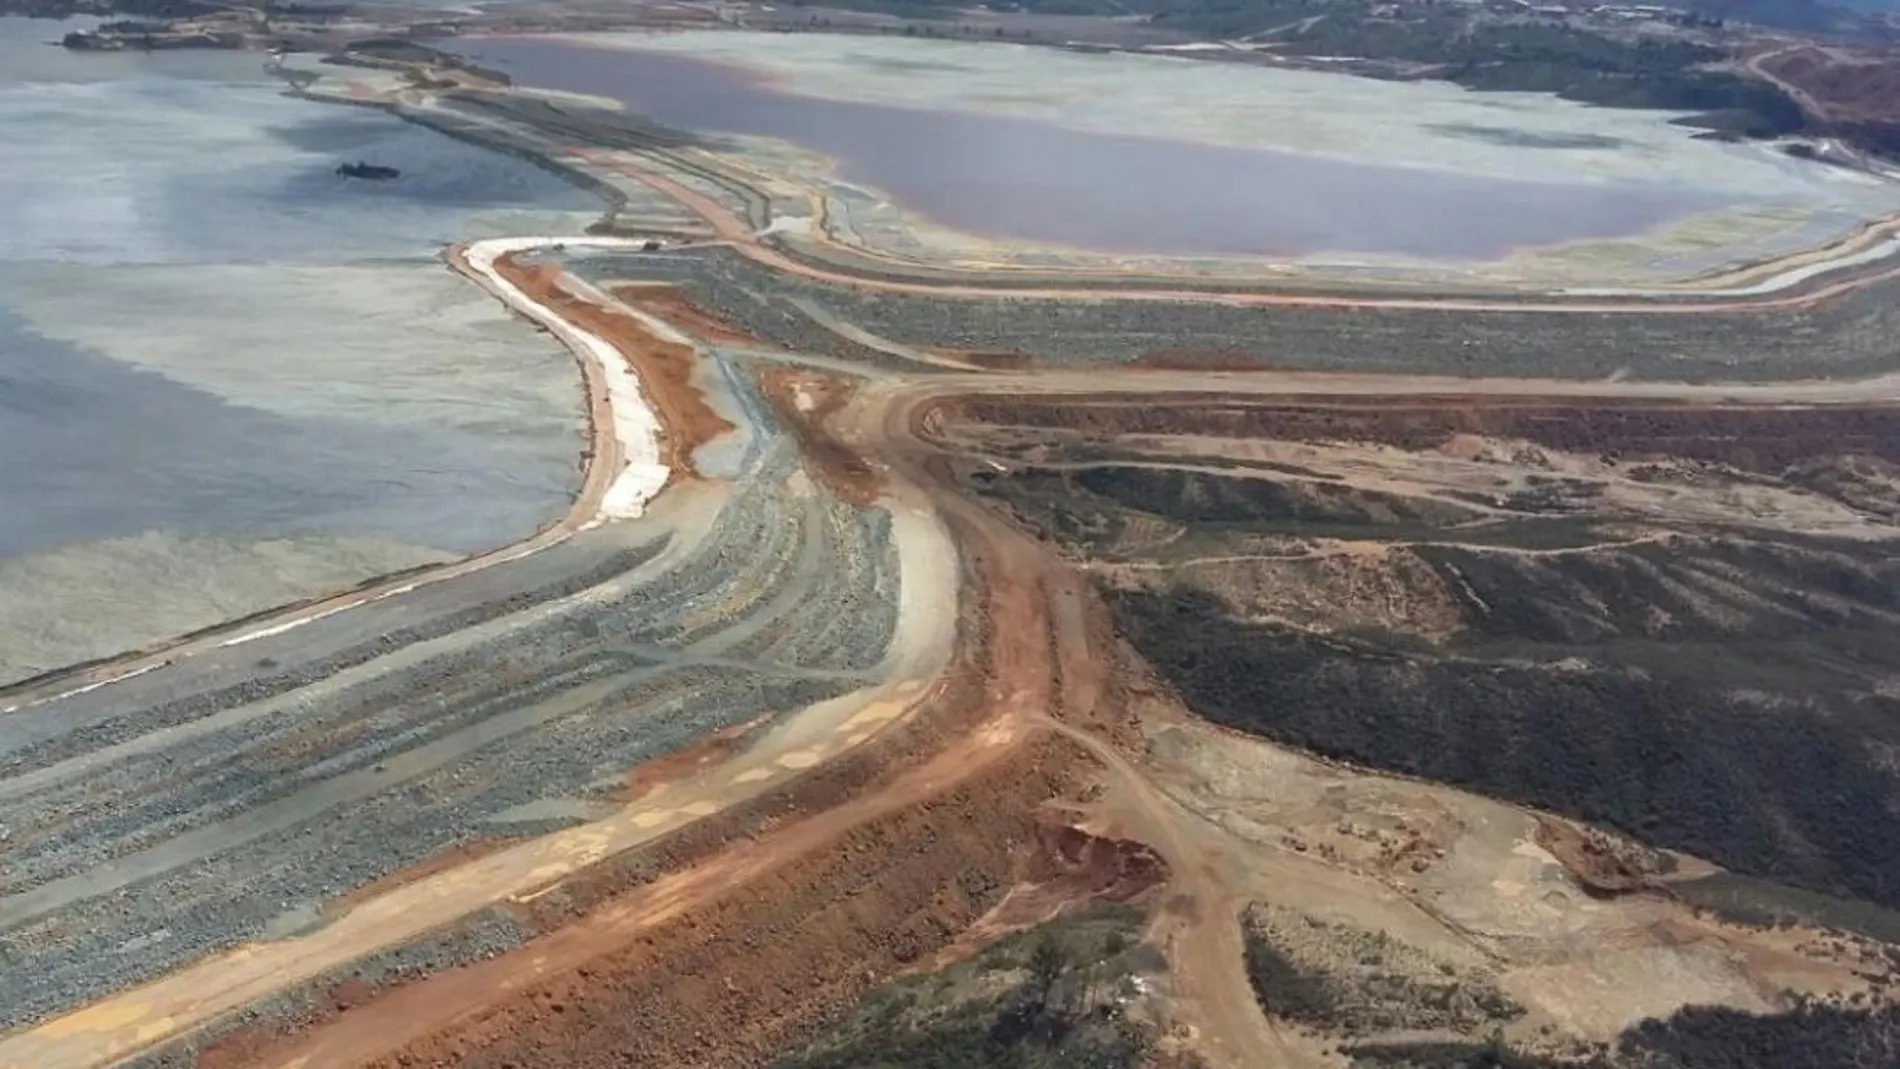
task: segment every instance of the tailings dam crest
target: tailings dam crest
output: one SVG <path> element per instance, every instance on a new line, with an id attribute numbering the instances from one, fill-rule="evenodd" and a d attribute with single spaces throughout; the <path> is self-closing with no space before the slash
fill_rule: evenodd
<path id="1" fill-rule="evenodd" d="M 1900 609 L 1900 322 L 1879 226 L 1828 251 L 1733 271 L 1723 282 L 1621 295 L 1314 288 L 1078 262 L 1028 269 L 912 243 L 905 254 L 830 227 L 840 203 L 795 166 L 777 172 L 593 102 L 488 84 L 467 69 L 346 69 L 305 87 L 544 161 L 605 194 L 602 233 L 488 239 L 450 249 L 447 265 L 574 352 L 588 397 L 587 474 L 570 514 L 519 545 L 288 609 L 12 691 L 0 716 L 0 963 L 0 1068 L 383 1066 L 850 1064 L 868 1035 L 927 1047 L 1008 1033 L 1099 1042 L 1125 1065 L 1380 1065 L 1432 1042 L 1455 1053 L 1507 1042 L 1529 1064 L 1634 1064 L 1722 1025 L 1869 1046 L 1893 1035 L 1900 843 L 1873 814 L 1895 805 L 1892 630 Z M 1039 968 L 1055 1029 L 1024 1015 Z"/>

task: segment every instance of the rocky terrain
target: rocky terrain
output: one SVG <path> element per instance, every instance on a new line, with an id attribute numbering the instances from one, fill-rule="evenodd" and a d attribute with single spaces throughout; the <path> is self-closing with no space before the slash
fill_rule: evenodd
<path id="1" fill-rule="evenodd" d="M 1891 409 L 1708 409 L 1668 405 L 1561 406 L 1446 398 L 1423 403 L 982 404 L 967 414 L 1008 429 L 1007 477 L 976 471 L 972 480 L 1070 553 L 1091 560 L 1124 633 L 1200 713 L 1303 747 L 1567 812 L 1730 867 L 1836 895 L 1900 906 L 1889 876 L 1900 850 L 1865 813 L 1885 811 L 1897 789 L 1878 747 L 1892 744 L 1887 629 L 1900 589 L 1890 562 L 1897 422 Z"/>
<path id="2" fill-rule="evenodd" d="M 0 1014 L 13 1026 L 244 941 L 320 924 L 327 902 L 394 871 L 410 870 L 450 850 L 572 826 L 608 810 L 627 770 L 714 733 L 846 692 L 868 682 L 890 639 L 898 581 L 885 517 L 819 499 L 781 448 L 762 454 L 698 539 L 615 545 L 627 536 L 615 529 L 566 552 L 596 557 L 590 569 L 468 608 L 412 609 L 371 639 L 325 647 L 307 633 L 283 648 L 252 651 L 261 672 L 248 684 L 187 691 L 155 704 L 109 689 L 13 714 L 7 721 L 5 813 L 10 860 L 0 886 L 0 943 L 9 960 L 37 962 L 29 983 L 9 984 Z M 835 626 L 791 628 L 787 614 L 811 611 Z"/>
<path id="3" fill-rule="evenodd" d="M 626 216 L 691 220 L 664 235 L 602 246 L 539 238 L 487 260 L 453 249 L 450 264 L 583 353 L 593 446 L 576 514 L 511 551 L 401 577 L 0 693 L 0 961 L 0 1067 L 238 1068 L 304 1066 L 919 1065 L 1811 1067 L 1890 1064 L 1900 1045 L 1900 788 L 1894 764 L 1900 433 L 1887 271 L 1878 258 L 1830 267 L 1762 297 L 1578 298 L 1190 289 L 1195 280 L 939 277 L 903 264 L 851 276 L 767 238 L 786 193 L 655 136 L 537 103 L 439 102 L 461 71 L 374 72 L 351 84 L 367 99 L 574 172 Z M 645 446 L 661 474 L 641 509 L 602 507 Z M 658 431 L 643 444 L 616 406 L 638 403 Z"/>
<path id="4" fill-rule="evenodd" d="M 846 289 L 773 273 L 721 245 L 660 256 L 625 255 L 613 271 L 679 280 L 696 305 L 777 346 L 863 363 L 892 365 L 892 346 L 979 364 L 1041 363 L 1073 367 L 1103 362 L 1182 369 L 1301 369 L 1480 376 L 1649 377 L 1697 381 L 1770 380 L 1798 374 L 1855 377 L 1890 367 L 1900 347 L 1893 339 L 1895 285 L 1882 280 L 1811 308 L 1797 301 L 1784 308 L 1719 310 L 1711 314 L 1619 314 L 1595 316 L 1559 310 L 1513 311 L 1507 306 L 1478 316 L 1455 308 L 1358 306 L 1348 297 L 1341 306 L 1287 304 L 1246 307 L 1199 300 L 1079 301 L 1011 295 L 1006 283 L 994 295 Z M 825 322 L 852 324 L 855 338 L 829 328 Z M 888 343 L 882 348 L 866 345 L 865 336 Z"/>
<path id="5" fill-rule="evenodd" d="M 1189 710 L 1223 724 L 1319 755 L 1533 805 L 1589 822 L 1547 824 L 1530 840 L 1592 897 L 1659 896 L 1753 923 L 1769 917 L 1838 926 L 1875 947 L 1893 934 L 1895 844 L 1883 837 L 1897 788 L 1889 761 L 1893 662 L 1883 635 L 1894 610 L 1892 410 L 1883 406 L 1761 407 L 1481 396 L 1119 398 L 990 394 L 946 403 L 934 421 L 967 486 L 1092 576 L 1123 637 Z M 1640 1065 L 1758 1064 L 1768 1049 L 1788 1050 L 1784 1064 L 1835 1065 L 1823 1051 L 1890 1049 L 1893 1017 L 1861 998 L 1809 1008 L 1734 1044 L 1751 1061 L 1716 1061 L 1713 1018 L 1690 1016 L 1564 1044 L 1527 1004 L 1508 963 L 1542 959 L 1481 936 L 1502 958 L 1437 957 L 1394 927 L 1294 909 L 1272 892 L 1245 912 L 1252 983 L 1274 1016 L 1344 1044 L 1356 1065 L 1488 1065 L 1502 1034 L 1518 1057 Z M 1307 811 L 1296 802 L 1258 814 L 1263 796 L 1247 791 L 1221 807 L 1296 854 L 1384 867 L 1409 884 L 1445 865 L 1444 818 L 1373 821 L 1347 801 L 1323 836 L 1361 840 L 1341 848 L 1286 820 Z M 1745 886 L 1701 867 L 1705 861 L 1761 879 Z M 1645 853 L 1591 824 L 1679 853 Z M 1782 885 L 1819 892 L 1805 901 L 1785 896 Z M 1736 1017 L 1735 1036 L 1758 1027 Z"/>

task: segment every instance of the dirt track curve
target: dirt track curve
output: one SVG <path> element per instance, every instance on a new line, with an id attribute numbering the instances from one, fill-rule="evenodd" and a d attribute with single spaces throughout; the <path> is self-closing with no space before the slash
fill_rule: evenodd
<path id="1" fill-rule="evenodd" d="M 1817 406 L 1900 401 L 1900 377 L 1736 385 L 1092 367 L 977 371 L 852 367 L 822 355 L 732 344 L 741 327 L 687 318 L 550 273 L 505 294 L 458 249 L 448 263 L 575 347 L 589 391 L 590 464 L 573 510 L 527 542 L 20 688 L 0 703 L 29 741 L 0 754 L 0 812 L 18 848 L 0 878 L 0 960 L 35 975 L 3 1008 L 0 1069 L 92 1069 L 174 1049 L 206 1066 L 496 1065 L 556 1057 L 534 1037 L 574 999 L 581 1015 L 684 1014 L 693 968 L 716 949 L 788 967 L 769 944 L 818 935 L 852 898 L 904 930 L 904 948 L 870 940 L 801 992 L 749 961 L 734 962 L 723 1005 L 631 1043 L 659 1063 L 744 1062 L 990 915 L 1008 887 L 1062 888 L 1077 899 L 1124 890 L 1083 880 L 1046 843 L 1063 832 L 1144 843 L 1165 861 L 1168 902 L 1151 932 L 1177 978 L 1180 1016 L 1215 1069 L 1316 1064 L 1261 1012 L 1242 962 L 1239 896 L 1205 821 L 1151 782 L 1127 699 L 1127 663 L 1086 576 L 963 489 L 932 422 L 966 398 L 1060 396 L 1070 401 L 1325 396 L 1661 400 L 1709 406 Z M 851 276 L 784 255 L 711 197 L 644 171 L 639 173 L 758 264 L 815 281 L 893 292 L 1070 300 L 1204 301 L 1248 305 L 1682 315 L 1812 307 L 1900 273 L 1900 267 L 1748 299 L 1513 301 L 938 285 Z M 574 339 L 587 331 L 609 340 L 647 391 L 695 391 L 725 406 L 691 433 L 742 459 L 673 477 L 639 517 L 606 507 L 632 464 L 608 369 Z M 480 924 L 496 932 L 359 980 L 352 969 Z M 882 879 L 889 843 L 942 835 L 945 857 L 893 860 L 904 879 Z M 239 782 L 230 770 L 253 761 L 285 782 Z M 694 757 L 637 789 L 621 779 Z M 1107 799 L 1087 820 L 1074 813 L 1092 787 Z M 689 371 L 659 359 L 684 344 L 695 357 Z M 306 998 L 344 985 L 363 984 L 361 997 Z M 772 915 L 774 895 L 810 912 Z M 106 845 L 72 846 L 75 827 Z M 971 871 L 989 884 L 956 891 Z"/>

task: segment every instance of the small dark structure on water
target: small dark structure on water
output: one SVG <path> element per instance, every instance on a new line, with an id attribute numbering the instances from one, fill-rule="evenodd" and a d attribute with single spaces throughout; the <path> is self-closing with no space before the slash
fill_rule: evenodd
<path id="1" fill-rule="evenodd" d="M 335 174 L 342 177 L 375 180 L 389 180 L 399 176 L 400 172 L 397 168 L 372 164 L 363 161 L 347 163 L 337 166 Z"/>

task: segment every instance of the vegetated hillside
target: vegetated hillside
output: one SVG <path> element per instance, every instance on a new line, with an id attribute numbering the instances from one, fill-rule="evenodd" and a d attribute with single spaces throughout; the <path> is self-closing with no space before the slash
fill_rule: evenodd
<path id="1" fill-rule="evenodd" d="M 1391 1032 L 1480 1034 L 1522 1016 L 1526 1011 L 1498 990 L 1493 979 L 1422 952 L 1385 932 L 1369 931 L 1320 920 L 1291 909 L 1254 902 L 1244 913 L 1242 927 L 1248 976 L 1259 1001 L 1276 1016 L 1330 1034 L 1352 1037 Z"/>
<path id="2" fill-rule="evenodd" d="M 1289 909 L 1256 902 L 1244 912 L 1242 930 L 1249 978 L 1265 1010 L 1330 1038 L 1350 1057 L 1353 1069 L 1830 1069 L 1900 1065 L 1900 1009 L 1805 1002 L 1789 1012 L 1761 1015 L 1725 1008 L 1687 1007 L 1664 1019 L 1647 1019 L 1625 1030 L 1615 1042 L 1580 1050 L 1568 1044 L 1561 1051 L 1533 1049 L 1534 1039 L 1505 1040 L 1505 1026 L 1524 1013 L 1482 975 L 1439 961 L 1390 935 L 1325 922 Z"/>
<path id="3" fill-rule="evenodd" d="M 1761 1015 L 1710 1007 L 1688 1007 L 1666 1019 L 1647 1021 L 1627 1031 L 1618 1045 L 1618 1054 L 1627 1062 L 1652 1069 L 1839 1069 L 1851 1067 L 1900 1065 L 1900 1008 L 1889 1006 L 1864 1011 L 1810 1004 L 1790 1013 Z"/>
<path id="4" fill-rule="evenodd" d="M 1137 991 L 1133 977 L 1156 963 L 1156 955 L 1140 943 L 1142 912 L 1127 906 L 1097 906 L 992 943 L 969 960 L 889 984 L 874 991 L 811 1045 L 774 1063 L 771 1069 L 861 1069 L 874 1066 L 910 1069 L 1131 1069 L 1152 1064 L 1156 1050 L 1156 1028 L 1125 1009 Z"/>
<path id="5" fill-rule="evenodd" d="M 1900 1065 L 1900 1010 L 1828 1007 L 1816 1005 L 1781 1014 L 1759 1015 L 1724 1008 L 1688 1007 L 1665 1019 L 1652 1019 L 1628 1029 L 1610 1049 L 1580 1058 L 1540 1056 L 1497 1038 L 1474 1042 L 1368 1042 L 1345 1044 L 1353 1069 L 1854 1069 Z"/>
<path id="6" fill-rule="evenodd" d="M 1816 33 L 1852 33 L 1866 28 L 1845 3 L 1826 3 L 1819 0 L 1689 0 L 1684 6 L 1698 14 L 1723 20 L 1777 29 Z"/>
<path id="7" fill-rule="evenodd" d="M 1900 154 L 1900 50 L 1876 47 L 1857 50 L 1804 47 L 1779 51 L 1760 60 L 1764 70 L 1804 93 L 1824 111 L 1820 121 L 1831 132 L 1888 155 Z"/>
<path id="8" fill-rule="evenodd" d="M 1484 970 L 1457 967 L 1390 934 L 1324 920 L 1291 908 L 1255 902 L 1243 913 L 1241 926 L 1248 976 L 1264 1010 L 1336 1045 L 1355 1069 L 1836 1069 L 1900 1065 L 1900 1008 L 1839 1000 L 1803 1000 L 1787 1013 L 1757 1014 L 1725 1008 L 1685 1007 L 1666 1018 L 1637 1022 L 1611 1042 L 1583 1043 L 1511 1026 L 1525 1012 L 1498 989 Z"/>
<path id="9" fill-rule="evenodd" d="M 1078 470 L 1022 466 L 974 481 L 1019 520 L 1072 555 L 1109 560 L 1147 555 L 1157 565 L 1101 580 L 1122 632 L 1196 712 L 1218 722 L 1325 754 L 1563 812 L 1745 873 L 1834 895 L 1900 907 L 1900 650 L 1900 562 L 1886 545 L 1778 534 L 1688 530 L 1650 541 L 1592 532 L 1589 488 L 1549 482 L 1542 495 L 1505 499 L 1523 518 L 1474 524 L 1445 494 L 1412 497 L 1311 479 L 1097 463 Z M 1302 552 L 1298 541 L 1275 550 L 1260 539 L 1292 537 L 1394 543 L 1365 563 L 1359 587 L 1398 607 L 1384 619 L 1328 602 L 1347 586 L 1317 584 L 1273 558 Z M 1215 572 L 1170 570 L 1173 557 L 1233 561 Z M 1793 463 L 1789 483 L 1807 479 Z"/>
<path id="10" fill-rule="evenodd" d="M 1473 89 L 1548 92 L 1570 100 L 1605 106 L 1690 111 L 1711 116 L 1704 123 L 1749 136 L 1771 136 L 1801 129 L 1805 121 L 1797 103 L 1772 85 L 1725 71 L 1704 69 L 1726 55 L 1722 50 L 1684 40 L 1662 39 L 1625 40 L 1569 26 L 1471 21 L 1468 15 L 1450 12 L 1407 21 L 1325 18 L 1275 36 L 1287 51 L 1311 55 L 1356 56 L 1376 60 L 1398 60 L 1435 67 L 1429 75 Z"/>
<path id="11" fill-rule="evenodd" d="M 1888 629 L 1810 617 L 1781 620 L 1770 605 L 1728 635 L 1660 639 L 1582 619 L 1568 599 L 1593 593 L 1637 609 L 1649 567 L 1634 565 L 1608 582 L 1576 571 L 1539 591 L 1535 576 L 1467 567 L 1426 556 L 1487 606 L 1474 636 L 1430 652 L 1404 635 L 1322 636 L 1276 624 L 1243 622 L 1209 593 L 1190 589 L 1105 591 L 1125 634 L 1196 711 L 1216 721 L 1315 751 L 1568 813 L 1749 873 L 1900 907 L 1900 773 L 1888 756 L 1900 747 L 1900 699 L 1870 689 L 1892 644 Z M 1846 617 L 1874 608 L 1846 593 Z M 1842 596 L 1821 575 L 1813 597 Z M 1665 571 L 1658 587 L 1692 579 Z"/>
<path id="12" fill-rule="evenodd" d="M 1900 113 L 1900 55 L 1890 50 L 1870 49 L 1859 52 L 1828 51 L 1818 47 L 1803 47 L 1777 52 L 1760 60 L 1765 70 L 1796 86 L 1827 109 L 1831 119 L 1878 118 Z"/>
<path id="13" fill-rule="evenodd" d="M 1026 0 L 1011 6 L 1041 15 L 1144 16 L 1149 26 L 1204 39 L 1250 39 L 1283 54 L 1356 58 L 1358 72 L 1448 80 L 1472 89 L 1545 92 L 1601 106 L 1689 111 L 1709 116 L 1701 124 L 1742 136 L 1774 136 L 1803 129 L 1803 116 L 1796 103 L 1774 85 L 1712 66 L 1728 58 L 1723 49 L 1658 35 L 1632 37 L 1602 32 L 1590 27 L 1504 20 L 1475 5 L 1408 5 L 1398 17 L 1366 0 Z M 1712 27 L 1728 19 L 1811 32 L 1871 34 L 1877 27 L 1868 19 L 1810 0 L 1700 0 L 1679 20 Z M 827 5 L 879 11 L 911 18 L 958 18 L 958 8 L 941 0 L 823 0 Z"/>

